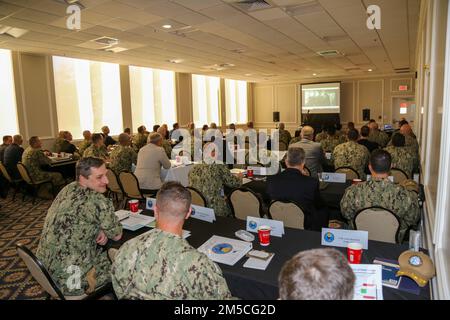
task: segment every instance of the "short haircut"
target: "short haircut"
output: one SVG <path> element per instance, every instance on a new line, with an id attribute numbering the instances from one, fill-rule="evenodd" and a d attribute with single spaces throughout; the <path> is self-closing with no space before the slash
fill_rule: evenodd
<path id="1" fill-rule="evenodd" d="M 99 141 L 103 139 L 103 135 L 99 133 L 95 133 L 94 135 L 93 133 L 91 140 L 92 138 L 92 143 L 95 144 L 99 142 Z"/>
<path id="2" fill-rule="evenodd" d="M 350 129 L 354 129 L 355 127 L 355 126 L 354 122 L 348 122 L 347 127 Z"/>
<path id="3" fill-rule="evenodd" d="M 399 123 L 399 127 L 403 126 L 405 124 L 409 124 L 408 121 L 404 120 L 401 120 Z"/>
<path id="4" fill-rule="evenodd" d="M 131 134 L 131 129 L 129 128 L 125 128 L 124 130 L 124 134 L 125 133 Z"/>
<path id="5" fill-rule="evenodd" d="M 361 128 L 361 136 L 366 137 L 368 137 L 370 132 L 370 128 L 366 125 L 362 127 Z"/>
<path id="6" fill-rule="evenodd" d="M 358 131 L 355 129 L 351 129 L 349 130 L 347 135 L 349 140 L 354 141 L 356 141 L 358 139 L 359 135 Z"/>
<path id="7" fill-rule="evenodd" d="M 162 138 L 161 134 L 157 133 L 153 133 L 149 135 L 148 140 L 147 142 L 150 143 L 155 144 L 162 140 Z"/>
<path id="8" fill-rule="evenodd" d="M 37 136 L 32 136 L 29 140 L 29 145 L 32 146 L 36 144 L 39 139 L 39 137 Z"/>
<path id="9" fill-rule="evenodd" d="M 10 139 L 12 139 L 12 136 L 8 135 L 4 135 L 6 136 L 3 136 L 3 143 L 9 142 L 7 141 Z"/>
<path id="10" fill-rule="evenodd" d="M 369 123 L 375 123 L 377 122 L 373 119 L 371 119 L 370 118 Z"/>
<path id="11" fill-rule="evenodd" d="M 130 141 L 130 137 L 129 135 L 125 133 L 121 133 L 118 138 L 119 142 L 119 143 L 123 144 L 122 143 L 128 142 Z"/>
<path id="12" fill-rule="evenodd" d="M 157 131 L 160 127 L 160 125 L 154 125 L 153 128 L 153 132 L 157 132 Z"/>
<path id="13" fill-rule="evenodd" d="M 84 132 L 83 130 L 83 137 L 85 137 L 87 135 L 91 135 L 91 132 L 89 130 L 85 130 Z"/>
<path id="14" fill-rule="evenodd" d="M 401 147 L 405 146 L 405 136 L 403 134 L 399 133 L 395 133 L 392 137 L 392 142 L 393 146 L 397 147 Z"/>
<path id="15" fill-rule="evenodd" d="M 184 187 L 178 182 L 173 181 L 164 183 L 158 192 L 156 198 L 157 202 L 157 206 L 160 212 L 164 217 L 168 216 L 179 219 L 184 219 L 187 212 L 188 212 L 191 205 L 191 193 Z"/>
<path id="16" fill-rule="evenodd" d="M 284 130 L 285 128 L 285 124 L 281 122 L 279 124 L 279 128 L 280 130 Z"/>
<path id="17" fill-rule="evenodd" d="M 372 168 L 373 171 L 380 174 L 389 172 L 391 168 L 391 164 L 392 160 L 391 155 L 387 151 L 379 149 L 375 149 L 371 154 L 370 159 L 370 164 Z"/>
<path id="18" fill-rule="evenodd" d="M 287 161 L 291 166 L 296 166 L 305 163 L 306 154 L 305 153 L 304 149 L 299 147 L 291 147 L 288 149 L 287 158 L 286 157 Z"/>
<path id="19" fill-rule="evenodd" d="M 179 127 L 179 123 L 174 123 L 173 125 L 173 129 L 177 129 L 175 128 Z"/>
<path id="20" fill-rule="evenodd" d="M 22 143 L 23 141 L 23 139 L 21 135 L 14 135 L 13 138 L 13 143 L 20 143 L 18 142 Z"/>
<path id="21" fill-rule="evenodd" d="M 302 251 L 285 263 L 279 275 L 279 289 L 280 299 L 285 300 L 350 300 L 353 296 L 355 276 L 344 255 L 335 249 L 329 248 L 322 248 L 312 250 Z"/>
<path id="22" fill-rule="evenodd" d="M 327 126 L 325 129 L 326 133 L 332 136 L 335 135 L 336 131 L 336 130 L 335 126 L 331 125 Z"/>
<path id="23" fill-rule="evenodd" d="M 309 138 L 311 140 L 313 139 L 314 133 L 314 129 L 310 126 L 304 126 L 301 131 L 301 137 L 304 138 Z"/>
<path id="24" fill-rule="evenodd" d="M 94 168 L 99 168 L 103 165 L 105 164 L 104 160 L 99 158 L 93 157 L 87 157 L 79 160 L 76 165 L 76 180 L 79 181 L 80 176 L 82 176 L 87 179 L 88 179 L 91 174 L 91 169 Z"/>
<path id="25" fill-rule="evenodd" d="M 138 133 L 142 133 L 140 134 L 144 133 L 146 128 L 144 127 L 146 126 L 141 125 L 143 126 L 138 127 Z"/>

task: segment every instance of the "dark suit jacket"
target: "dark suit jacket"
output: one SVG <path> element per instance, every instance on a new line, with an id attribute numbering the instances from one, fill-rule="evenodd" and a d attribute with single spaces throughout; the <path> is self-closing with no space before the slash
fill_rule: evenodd
<path id="1" fill-rule="evenodd" d="M 11 144 L 11 145 L 7 147 L 4 153 L 4 164 L 9 173 L 13 179 L 20 179 L 20 173 L 18 172 L 17 165 L 18 162 L 21 162 L 24 149 L 20 146 L 16 144 Z"/>
<path id="2" fill-rule="evenodd" d="M 61 144 L 61 152 L 70 153 L 72 154 L 76 152 L 77 150 L 76 146 L 68 141 L 67 140 L 63 140 L 65 141 Z"/>
<path id="3" fill-rule="evenodd" d="M 321 214 L 320 206 L 322 202 L 320 197 L 319 184 L 318 179 L 302 175 L 300 171 L 296 169 L 289 168 L 284 171 L 274 176 L 269 176 L 267 179 L 267 193 L 271 200 L 289 200 L 298 203 L 305 211 L 305 229 L 314 230 L 320 230 L 321 227 L 325 227 L 328 221 L 327 220 L 317 216 Z"/>
<path id="4" fill-rule="evenodd" d="M 380 148 L 379 147 L 379 144 L 375 142 L 370 141 L 366 139 L 362 139 L 358 141 L 359 144 L 364 146 L 368 149 L 370 153 L 376 149 Z"/>
<path id="5" fill-rule="evenodd" d="M 109 145 L 113 145 L 117 144 L 117 140 L 116 142 L 112 137 L 108 135 L 109 136 L 106 136 L 104 143 L 107 148 Z"/>

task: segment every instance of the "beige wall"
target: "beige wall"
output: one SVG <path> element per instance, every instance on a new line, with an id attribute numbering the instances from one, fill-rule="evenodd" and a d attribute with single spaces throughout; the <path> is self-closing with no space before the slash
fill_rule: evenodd
<path id="1" fill-rule="evenodd" d="M 398 76 L 386 76 L 348 79 L 315 79 L 315 81 L 304 81 L 277 83 L 261 83 L 253 85 L 253 104 L 252 109 L 253 119 L 257 128 L 273 128 L 272 114 L 275 110 L 280 112 L 280 121 L 285 123 L 288 130 L 293 131 L 301 124 L 300 102 L 300 85 L 308 83 L 341 81 L 341 122 L 344 124 L 352 120 L 358 127 L 364 124 L 362 117 L 362 110 L 367 107 L 371 110 L 371 117 L 381 123 L 392 124 L 400 119 L 393 119 L 392 101 L 394 97 L 414 96 L 414 74 L 407 74 Z M 408 85 L 408 92 L 398 92 L 398 86 L 403 84 Z M 414 118 L 408 120 L 414 120 Z"/>

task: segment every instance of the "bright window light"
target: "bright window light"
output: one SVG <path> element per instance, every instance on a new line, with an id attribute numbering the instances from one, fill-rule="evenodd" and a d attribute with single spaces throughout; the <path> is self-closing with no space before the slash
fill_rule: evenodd
<path id="1" fill-rule="evenodd" d="M 199 75 L 192 75 L 192 84 L 193 106 L 193 117 L 196 127 L 201 127 L 205 124 L 209 124 L 213 122 L 220 126 L 219 108 L 220 78 L 218 77 L 210 77 Z"/>
<path id="2" fill-rule="evenodd" d="M 12 135 L 19 134 L 18 126 L 17 111 L 14 80 L 11 51 L 0 49 L 0 123 L 0 136 L 7 135 Z"/>
<path id="3" fill-rule="evenodd" d="M 226 79 L 225 82 L 226 109 L 226 120 L 227 124 L 233 123 L 238 124 L 243 124 L 247 123 L 248 119 L 247 94 L 247 81 L 239 81 Z"/>

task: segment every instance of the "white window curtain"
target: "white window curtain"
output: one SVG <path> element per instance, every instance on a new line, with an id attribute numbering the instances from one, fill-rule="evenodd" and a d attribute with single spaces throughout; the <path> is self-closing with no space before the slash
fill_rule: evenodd
<path id="1" fill-rule="evenodd" d="M 70 131 L 75 139 L 81 139 L 83 130 L 89 130 L 92 132 L 100 132 L 102 127 L 105 125 L 109 126 L 112 135 L 120 134 L 123 130 L 122 108 L 119 65 L 115 64 L 76 59 L 60 57 L 54 56 L 53 61 L 55 84 L 55 89 L 59 130 L 66 130 Z"/>
<path id="2" fill-rule="evenodd" d="M 130 83 L 131 103 L 133 130 L 136 131 L 139 126 L 144 125 L 150 130 L 155 124 L 168 124 L 169 129 L 173 123 L 177 122 L 176 105 L 175 72 L 169 71 L 140 67 L 130 66 Z"/>
<path id="3" fill-rule="evenodd" d="M 227 124 L 233 123 L 236 124 L 243 124 L 247 123 L 248 119 L 247 98 L 247 81 L 242 81 L 232 80 L 226 79 L 225 82 L 226 109 L 226 120 Z"/>
<path id="4" fill-rule="evenodd" d="M 7 135 L 14 135 L 19 133 L 18 126 L 17 111 L 14 80 L 11 51 L 2 49 L 0 49 L 0 120 L 0 136 Z"/>
<path id="5" fill-rule="evenodd" d="M 192 75 L 192 86 L 193 108 L 193 117 L 196 127 L 201 127 L 205 124 L 209 124 L 213 122 L 220 126 L 219 108 L 220 88 L 220 77 L 210 77 L 199 75 Z"/>

